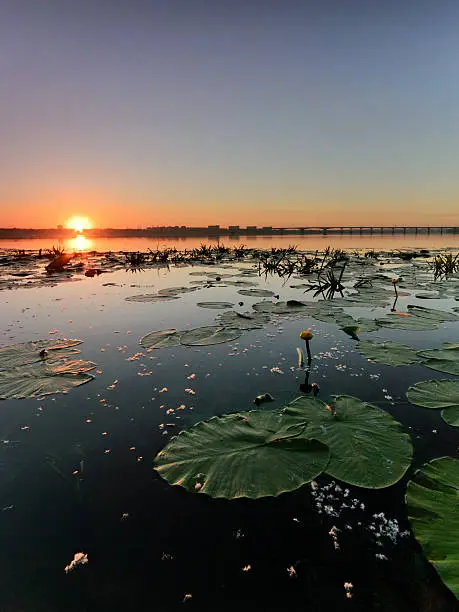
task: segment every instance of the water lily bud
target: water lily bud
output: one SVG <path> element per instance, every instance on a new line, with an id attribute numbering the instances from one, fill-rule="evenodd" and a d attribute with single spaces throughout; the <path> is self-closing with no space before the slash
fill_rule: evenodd
<path id="1" fill-rule="evenodd" d="M 300 338 L 304 340 L 310 340 L 313 338 L 313 334 L 310 329 L 306 330 L 305 330 L 300 333 Z"/>

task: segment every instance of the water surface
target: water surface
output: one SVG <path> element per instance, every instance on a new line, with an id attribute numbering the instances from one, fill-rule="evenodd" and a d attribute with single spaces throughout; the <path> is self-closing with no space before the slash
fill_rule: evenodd
<path id="1" fill-rule="evenodd" d="M 239 274 L 242 269 L 258 269 L 252 263 L 228 262 L 232 266 L 176 266 L 135 271 L 120 269 L 76 282 L 0 292 L 2 346 L 42 338 L 80 338 L 83 358 L 98 363 L 94 380 L 65 394 L 0 402 L 0 516 L 1 544 L 0 611 L 172 610 L 186 608 L 198 610 L 332 610 L 345 605 L 351 610 L 455 610 L 456 605 L 409 535 L 377 547 L 369 529 L 377 512 L 399 521 L 400 531 L 408 529 L 403 497 L 407 478 L 387 490 L 371 491 L 348 487 L 359 504 L 357 510 L 337 518 L 318 513 L 309 486 L 275 499 L 223 501 L 189 493 L 162 480 L 152 468 L 153 457 L 178 430 L 215 415 L 252 409 L 255 396 L 269 391 L 275 399 L 268 409 L 278 408 L 300 395 L 306 372 L 298 366 L 299 332 L 310 327 L 314 333 L 311 381 L 320 384 L 320 398 L 327 402 L 333 394 L 348 394 L 376 404 L 393 414 L 411 435 L 415 448 L 413 469 L 429 459 L 443 455 L 458 456 L 458 430 L 447 425 L 437 411 L 412 407 L 404 396 L 409 385 L 420 380 L 449 377 L 418 366 L 391 367 L 370 363 L 355 350 L 356 343 L 336 326 L 302 316 L 277 317 L 263 329 L 245 332 L 236 342 L 206 347 L 177 347 L 146 352 L 138 340 L 149 331 L 171 328 L 184 329 L 213 324 L 218 311 L 196 307 L 199 301 L 228 301 L 245 309 L 262 299 L 243 296 L 223 280 L 215 286 L 204 287 L 170 302 L 146 303 L 124 301 L 127 296 L 156 292 L 170 286 L 188 286 L 211 271 Z M 422 332 L 380 329 L 361 338 L 398 340 L 419 348 L 433 348 L 457 336 L 457 323 L 445 323 L 440 329 Z M 271 289 L 282 300 L 311 298 L 284 280 L 270 276 L 250 278 L 263 288 Z M 79 550 L 88 554 L 89 564 L 67 575 L 63 569 Z M 335 524 L 342 531 L 340 551 L 335 549 L 329 532 Z M 271 247 L 292 240 L 259 238 L 254 243 Z M 450 309 L 454 300 L 430 300 L 429 307 Z M 411 296 L 401 296 L 398 308 L 403 309 L 407 303 L 427 304 Z M 364 237 L 366 247 L 378 248 L 385 239 Z M 354 583 L 353 600 L 345 599 L 344 581 Z M 361 244 L 357 238 L 342 237 L 334 245 Z M 389 312 L 393 289 L 388 276 L 388 304 L 380 312 Z M 411 240 L 402 246 L 421 248 L 427 244 Z M 319 486 L 329 486 L 330 480 L 322 477 Z M 381 551 L 388 560 L 376 558 Z"/>

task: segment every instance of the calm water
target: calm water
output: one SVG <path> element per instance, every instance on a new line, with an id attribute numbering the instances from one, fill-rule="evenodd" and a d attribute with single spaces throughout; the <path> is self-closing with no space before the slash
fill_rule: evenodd
<path id="1" fill-rule="evenodd" d="M 365 508 L 356 517 L 345 518 L 356 526 L 352 534 L 343 532 L 340 551 L 334 550 L 329 532 L 338 519 L 324 518 L 315 511 L 308 486 L 276 499 L 217 501 L 170 486 L 151 469 L 154 456 L 179 429 L 211 416 L 252 408 L 255 396 L 269 391 L 276 399 L 268 408 L 277 408 L 298 396 L 305 374 L 298 367 L 299 332 L 310 326 L 314 332 L 312 381 L 320 385 L 320 396 L 325 402 L 334 394 L 351 394 L 385 408 L 405 425 L 415 444 L 414 466 L 439 455 L 457 456 L 458 431 L 444 423 L 437 411 L 413 408 L 403 397 L 409 385 L 420 380 L 449 377 L 417 366 L 393 368 L 369 363 L 355 350 L 355 342 L 333 325 L 302 318 L 282 318 L 231 343 L 200 348 L 179 347 L 146 352 L 138 344 L 140 336 L 154 330 L 212 325 L 218 311 L 196 307 L 198 301 L 244 301 L 245 307 L 261 299 L 241 296 L 233 285 L 196 290 L 170 302 L 150 303 L 126 302 L 124 297 L 191 283 L 200 267 L 174 267 L 133 273 L 123 270 L 56 286 L 0 292 L 0 336 L 3 345 L 43 338 L 72 337 L 83 339 L 82 357 L 98 363 L 95 380 L 68 393 L 39 399 L 7 400 L 0 402 L 0 612 L 151 610 L 298 610 L 329 611 L 344 606 L 350 610 L 456 610 L 455 601 L 423 560 L 412 538 L 401 538 L 396 546 L 387 541 L 383 550 L 389 561 L 378 561 L 369 529 L 373 513 L 381 512 L 407 526 L 403 498 L 406 480 L 382 492 L 350 488 Z M 440 329 L 420 333 L 383 330 L 368 334 L 368 338 L 401 340 L 413 346 L 432 348 L 457 336 L 457 324 L 448 323 Z M 422 247 L 433 246 L 433 239 L 406 242 L 396 239 L 342 237 L 324 244 L 369 248 Z M 270 288 L 284 299 L 304 299 L 304 293 L 279 279 L 253 279 L 262 287 Z M 64 568 L 79 550 L 88 554 L 89 564 L 66 576 Z M 145 250 L 148 245 L 141 240 L 128 247 L 115 241 L 112 246 L 90 245 L 99 250 Z M 245 245 L 284 245 L 286 241 L 257 238 Z M 343 583 L 354 583 L 354 599 L 345 599 Z M 426 304 L 411 297 L 401 297 L 401 309 L 408 302 Z M 428 306 L 444 308 L 444 301 L 432 300 Z M 13 248 L 40 248 L 30 243 Z M 288 576 L 292 565 L 297 577 Z"/>
<path id="2" fill-rule="evenodd" d="M 222 244 L 230 246 L 244 245 L 249 248 L 268 249 L 272 247 L 283 248 L 293 245 L 302 250 L 323 250 L 329 245 L 335 248 L 348 249 L 377 249 L 381 250 L 402 249 L 420 249 L 459 248 L 459 235 L 443 235 L 433 234 L 429 236 L 424 234 L 406 236 L 376 235 L 371 236 L 330 235 L 326 236 L 303 236 L 299 235 L 291 236 L 225 237 L 220 240 Z M 216 239 L 196 238 L 108 238 L 88 239 L 83 235 L 71 240 L 54 241 L 50 239 L 22 240 L 0 240 L 0 249 L 46 249 L 55 246 L 64 247 L 67 252 L 96 250 L 100 252 L 117 251 L 143 251 L 161 249 L 167 247 L 175 247 L 180 250 L 197 248 L 202 244 L 215 244 Z"/>

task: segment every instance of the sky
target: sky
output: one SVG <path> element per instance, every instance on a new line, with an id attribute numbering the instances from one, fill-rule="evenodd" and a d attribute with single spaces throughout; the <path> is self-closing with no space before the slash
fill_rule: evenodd
<path id="1" fill-rule="evenodd" d="M 279 226 L 354 225 L 459 225 L 459 1 L 451 0 L 0 0 L 0 227 L 54 227 L 79 214 L 96 227 L 141 227 L 159 225 L 268 225 Z"/>

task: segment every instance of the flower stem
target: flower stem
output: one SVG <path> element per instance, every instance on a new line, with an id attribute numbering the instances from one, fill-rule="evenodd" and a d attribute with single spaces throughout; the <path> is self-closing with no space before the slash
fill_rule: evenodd
<path id="1" fill-rule="evenodd" d="M 306 345 L 306 349 L 308 357 L 308 365 L 310 365 L 312 358 L 310 348 L 309 341 L 307 338 L 305 341 Z"/>

